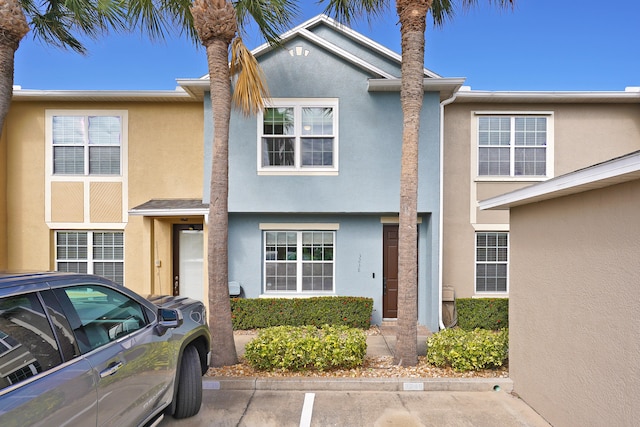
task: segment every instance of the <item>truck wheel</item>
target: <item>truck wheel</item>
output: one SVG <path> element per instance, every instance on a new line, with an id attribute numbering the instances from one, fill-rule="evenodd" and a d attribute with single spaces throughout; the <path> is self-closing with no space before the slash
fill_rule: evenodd
<path id="1" fill-rule="evenodd" d="M 184 351 L 181 363 L 180 375 L 177 387 L 175 406 L 174 418 L 178 419 L 190 417 L 198 413 L 200 409 L 202 400 L 202 378 L 200 361 L 198 352 L 194 346 L 190 345 Z"/>

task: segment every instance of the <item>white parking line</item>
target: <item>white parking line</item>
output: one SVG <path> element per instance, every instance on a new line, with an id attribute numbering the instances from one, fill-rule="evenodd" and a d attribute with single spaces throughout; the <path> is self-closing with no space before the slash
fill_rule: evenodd
<path id="1" fill-rule="evenodd" d="M 300 422 L 300 427 L 310 427 L 313 409 L 313 406 L 315 397 L 315 393 L 306 393 L 305 396 Z"/>

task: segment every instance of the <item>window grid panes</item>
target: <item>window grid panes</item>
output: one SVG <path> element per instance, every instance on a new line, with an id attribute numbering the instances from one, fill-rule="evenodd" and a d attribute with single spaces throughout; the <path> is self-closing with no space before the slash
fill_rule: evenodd
<path id="1" fill-rule="evenodd" d="M 260 148 L 261 168 L 286 168 L 290 170 L 335 168 L 336 134 L 336 108 L 332 106 L 306 106 L 302 104 L 279 107 L 268 107 L 264 109 L 262 116 L 262 131 Z"/>
<path id="2" fill-rule="evenodd" d="M 117 116 L 52 116 L 53 170 L 54 175 L 121 175 L 121 159 L 122 129 L 121 118 Z"/>
<path id="3" fill-rule="evenodd" d="M 507 292 L 508 276 L 508 233 L 504 232 L 482 232 L 476 234 L 476 292 Z"/>
<path id="4" fill-rule="evenodd" d="M 334 292 L 334 248 L 335 232 L 331 231 L 266 231 L 264 235 L 265 247 L 264 257 L 265 267 L 265 292 L 295 292 L 299 293 L 308 292 Z"/>
<path id="5" fill-rule="evenodd" d="M 478 121 L 478 175 L 483 176 L 547 176 L 547 117 L 531 116 L 479 116 Z"/>
<path id="6" fill-rule="evenodd" d="M 120 232 L 74 231 L 57 231 L 56 236 L 56 270 L 59 271 L 95 274 L 106 277 L 120 284 L 124 284 L 124 234 Z"/>

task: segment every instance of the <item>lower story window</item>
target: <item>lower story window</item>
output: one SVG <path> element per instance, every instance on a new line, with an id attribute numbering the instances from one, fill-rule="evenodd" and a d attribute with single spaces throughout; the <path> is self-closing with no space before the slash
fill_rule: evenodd
<path id="1" fill-rule="evenodd" d="M 335 231 L 265 231 L 264 238 L 264 288 L 266 293 L 288 292 L 295 293 L 301 293 L 334 292 L 334 253 Z"/>
<path id="2" fill-rule="evenodd" d="M 119 284 L 124 284 L 124 237 L 123 232 L 101 231 L 56 231 L 56 271 L 96 274 L 110 279 Z"/>
<path id="3" fill-rule="evenodd" d="M 476 234 L 476 270 L 475 289 L 477 293 L 490 292 L 507 292 L 508 276 L 508 233 L 504 232 L 480 232 Z"/>

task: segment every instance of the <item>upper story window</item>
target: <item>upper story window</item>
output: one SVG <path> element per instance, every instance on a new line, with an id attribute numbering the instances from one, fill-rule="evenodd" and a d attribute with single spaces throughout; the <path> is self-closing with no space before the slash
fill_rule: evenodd
<path id="1" fill-rule="evenodd" d="M 510 115 L 491 115 L 479 115 L 477 120 L 478 162 L 478 175 L 484 177 L 547 177 L 552 175 L 551 171 L 552 165 L 550 153 L 552 144 L 551 115 L 544 114 Z"/>
<path id="2" fill-rule="evenodd" d="M 51 135 L 53 147 L 53 175 L 121 175 L 121 153 L 123 129 L 122 118 L 112 113 L 82 115 L 71 112 L 67 114 L 55 114 L 51 116 Z"/>
<path id="3" fill-rule="evenodd" d="M 295 173 L 299 174 L 337 172 L 338 168 L 338 139 L 337 135 L 338 123 L 338 99 L 293 100 L 281 99 L 272 101 L 259 116 L 258 171 L 265 173 L 273 173 L 280 174 Z"/>

